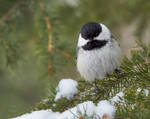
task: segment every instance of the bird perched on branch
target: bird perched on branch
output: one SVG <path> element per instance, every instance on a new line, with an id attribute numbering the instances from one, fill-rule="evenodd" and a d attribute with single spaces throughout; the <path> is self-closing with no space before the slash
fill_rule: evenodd
<path id="1" fill-rule="evenodd" d="M 98 88 L 96 84 L 96 79 L 100 79 L 99 80 L 103 79 L 106 74 L 108 74 L 112 73 L 120 67 L 121 57 L 121 51 L 120 47 L 118 43 L 111 33 L 109 29 L 103 24 L 94 22 L 89 22 L 82 26 L 79 36 L 77 47 L 77 68 L 82 78 L 83 77 L 86 81 L 90 82 L 90 83 L 94 81 L 95 83 L 95 89 L 99 89 Z"/>

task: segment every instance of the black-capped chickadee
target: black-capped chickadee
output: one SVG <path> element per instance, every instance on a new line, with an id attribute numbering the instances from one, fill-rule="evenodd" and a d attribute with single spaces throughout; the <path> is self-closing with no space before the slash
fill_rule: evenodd
<path id="1" fill-rule="evenodd" d="M 106 74 L 114 73 L 112 72 L 120 67 L 121 57 L 121 51 L 120 47 L 118 43 L 113 36 L 109 30 L 104 24 L 92 22 L 90 22 L 82 26 L 80 33 L 77 46 L 77 68 L 80 74 L 86 81 L 91 82 L 95 81 L 95 88 L 97 88 L 96 81 L 94 80 L 99 79 L 103 79 Z"/>

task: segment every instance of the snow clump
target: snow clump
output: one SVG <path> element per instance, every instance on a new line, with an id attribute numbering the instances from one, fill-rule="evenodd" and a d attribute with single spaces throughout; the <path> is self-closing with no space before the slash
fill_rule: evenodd
<path id="1" fill-rule="evenodd" d="M 60 80 L 60 81 L 57 88 L 56 89 L 57 93 L 55 99 L 54 100 L 56 101 L 61 98 L 65 98 L 69 99 L 73 98 L 74 95 L 78 93 L 78 89 L 77 88 L 78 84 L 75 80 L 69 79 L 64 79 Z"/>

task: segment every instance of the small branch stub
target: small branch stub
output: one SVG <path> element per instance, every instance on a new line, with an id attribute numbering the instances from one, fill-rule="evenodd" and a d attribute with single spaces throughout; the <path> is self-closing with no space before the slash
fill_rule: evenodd
<path id="1" fill-rule="evenodd" d="M 83 117 L 79 117 L 79 119 L 83 119 Z"/>

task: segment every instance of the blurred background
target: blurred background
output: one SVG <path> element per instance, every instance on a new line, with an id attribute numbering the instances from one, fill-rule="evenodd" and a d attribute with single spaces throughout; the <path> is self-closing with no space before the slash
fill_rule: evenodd
<path id="1" fill-rule="evenodd" d="M 110 1 L 102 0 L 32 0 L 0 0 L 0 71 L 0 119 L 5 119 L 16 116 L 18 113 L 22 113 L 24 112 L 37 103 L 54 90 L 58 81 L 63 78 L 72 78 L 76 80 L 80 78 L 76 70 L 75 54 L 78 35 L 83 24 L 90 21 L 100 22 L 108 26 L 114 35 L 120 42 L 123 54 L 130 58 L 130 51 L 132 48 L 136 48 L 137 44 L 146 45 L 150 42 L 150 0 L 108 0 Z"/>

